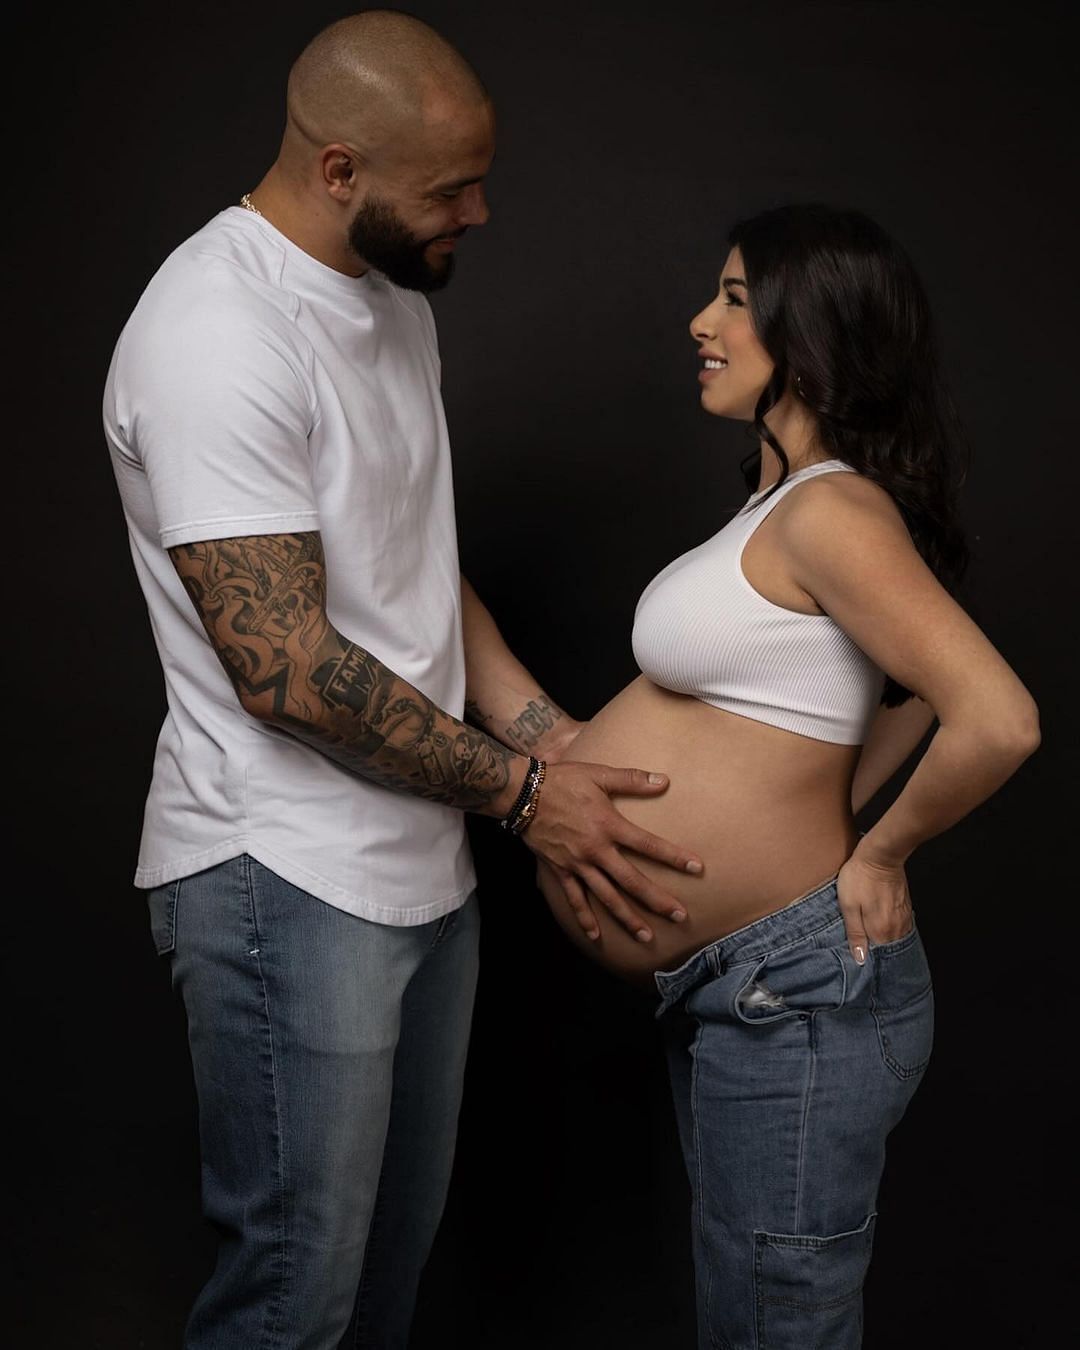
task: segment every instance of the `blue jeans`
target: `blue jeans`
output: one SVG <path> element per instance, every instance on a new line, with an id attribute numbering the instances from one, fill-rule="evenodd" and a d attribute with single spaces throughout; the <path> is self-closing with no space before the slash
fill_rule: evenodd
<path id="1" fill-rule="evenodd" d="M 300 891 L 246 855 L 148 892 L 156 949 L 171 958 L 173 984 L 184 1000 L 198 1102 L 204 1214 L 220 1236 L 217 1264 L 191 1312 L 184 1343 L 187 1350 L 405 1350 L 418 1282 L 442 1212 L 450 1176 L 478 962 L 478 909 L 475 895 L 461 909 L 425 925 L 397 928 L 358 919 Z"/>
<path id="2" fill-rule="evenodd" d="M 865 966 L 850 956 L 833 880 L 808 896 L 700 951 L 676 971 L 657 973 L 679 1131 L 691 1183 L 699 1342 L 703 1350 L 858 1350 L 862 1334 L 862 1288 L 870 1257 L 886 1137 L 904 1113 L 929 1060 L 933 1031 L 933 997 L 927 960 L 917 930 L 892 943 L 871 946 Z"/>

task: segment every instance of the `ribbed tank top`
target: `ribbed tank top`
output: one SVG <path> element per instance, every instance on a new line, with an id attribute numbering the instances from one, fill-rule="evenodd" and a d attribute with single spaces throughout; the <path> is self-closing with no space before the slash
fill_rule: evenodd
<path id="1" fill-rule="evenodd" d="M 754 507 L 766 490 L 753 493 L 739 513 L 712 538 L 669 564 L 648 586 L 638 602 L 632 637 L 634 654 L 641 671 L 658 686 L 693 696 L 712 706 L 822 741 L 862 745 L 879 704 L 884 682 L 882 672 L 830 616 L 798 613 L 773 603 L 754 589 L 742 571 L 741 558 L 748 539 L 782 497 L 809 479 L 829 472 L 855 472 L 843 462 L 830 459 L 791 473 L 770 500 Z"/>

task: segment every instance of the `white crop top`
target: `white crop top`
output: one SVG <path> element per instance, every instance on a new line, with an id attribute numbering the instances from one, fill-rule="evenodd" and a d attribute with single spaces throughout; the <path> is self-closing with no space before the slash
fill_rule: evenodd
<path id="1" fill-rule="evenodd" d="M 839 460 L 816 463 L 790 474 L 778 491 L 756 510 L 753 505 L 765 492 L 754 493 L 739 513 L 713 537 L 671 563 L 649 584 L 638 603 L 632 637 L 634 654 L 641 671 L 657 685 L 692 696 L 715 707 L 822 741 L 862 745 L 879 705 L 884 681 L 882 672 L 829 615 L 800 614 L 769 601 L 752 587 L 742 570 L 741 559 L 747 540 L 779 500 L 800 483 L 824 473 L 854 470 Z"/>

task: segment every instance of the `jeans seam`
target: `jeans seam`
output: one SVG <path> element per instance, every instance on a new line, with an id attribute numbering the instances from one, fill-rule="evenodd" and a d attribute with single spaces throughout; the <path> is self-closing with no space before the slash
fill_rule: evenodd
<path id="1" fill-rule="evenodd" d="M 266 1045 L 269 1050 L 271 1094 L 273 1105 L 273 1126 L 277 1160 L 276 1179 L 279 1209 L 279 1237 L 277 1248 L 278 1288 L 268 1310 L 268 1321 L 261 1341 L 266 1350 L 273 1350 L 274 1342 L 279 1342 L 289 1277 L 289 1259 L 287 1237 L 287 1197 L 286 1172 L 278 1086 L 278 1077 L 268 991 L 262 969 L 255 889 L 250 856 L 244 853 L 241 863 L 252 936 L 252 954 L 255 958 L 261 992 Z"/>
<path id="2" fill-rule="evenodd" d="M 803 1182 L 805 1167 L 805 1153 L 808 1134 L 808 1124 L 816 1075 L 816 1014 L 811 1014 L 805 1022 L 809 1039 L 809 1066 L 800 1131 L 795 1194 L 795 1225 L 793 1231 L 797 1234 L 801 1229 L 801 1207 L 803 1195 Z"/>
<path id="3" fill-rule="evenodd" d="M 697 1030 L 691 1046 L 691 1072 L 690 1095 L 692 1136 L 694 1152 L 695 1187 L 697 1203 L 697 1223 L 700 1243 L 706 1258 L 706 1274 L 702 1302 L 702 1311 L 709 1340 L 713 1350 L 725 1350 L 712 1324 L 711 1309 L 711 1298 L 713 1278 L 713 1265 L 704 1214 L 705 1206 L 701 1142 L 698 1124 L 697 1084 L 698 1080 L 698 1047 L 704 1032 L 704 1023 L 696 1018 Z"/>
<path id="4" fill-rule="evenodd" d="M 460 910 L 454 910 L 440 918 L 437 922 L 437 926 L 428 950 L 429 953 L 437 948 L 453 927 Z"/>

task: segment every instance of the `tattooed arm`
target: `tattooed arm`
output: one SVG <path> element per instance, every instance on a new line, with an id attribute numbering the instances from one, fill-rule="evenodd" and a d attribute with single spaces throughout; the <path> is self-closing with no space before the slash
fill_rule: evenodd
<path id="1" fill-rule="evenodd" d="M 466 670 L 466 713 L 470 720 L 516 752 L 553 761 L 562 758 L 582 726 L 553 702 L 507 647 L 491 615 L 465 577 L 461 579 L 463 630 Z"/>
<path id="2" fill-rule="evenodd" d="M 318 533 L 226 539 L 182 545 L 169 550 L 171 557 L 244 709 L 255 717 L 285 730 L 355 773 L 386 786 L 447 805 L 501 817 L 510 809 L 527 770 L 527 761 L 448 714 L 367 651 L 338 632 L 327 618 L 325 562 Z"/>
<path id="3" fill-rule="evenodd" d="M 250 715 L 285 731 L 364 778 L 441 804 L 499 817 L 507 814 L 524 782 L 528 759 L 446 713 L 381 661 L 336 630 L 326 614 L 326 572 L 320 535 L 312 533 L 224 539 L 176 546 L 169 553 L 242 706 Z M 676 899 L 630 864 L 622 850 L 636 851 L 681 870 L 700 871 L 700 860 L 630 822 L 611 805 L 611 794 L 655 796 L 667 788 L 665 775 L 569 762 L 550 766 L 539 809 L 523 839 L 535 851 L 572 880 L 578 877 L 630 932 L 643 931 L 642 919 L 626 903 L 621 891 L 668 918 L 686 917 Z M 584 929 L 592 933 L 596 925 L 577 885 L 566 891 Z"/>

